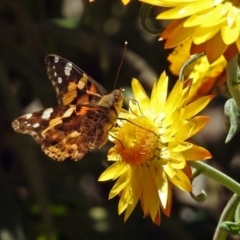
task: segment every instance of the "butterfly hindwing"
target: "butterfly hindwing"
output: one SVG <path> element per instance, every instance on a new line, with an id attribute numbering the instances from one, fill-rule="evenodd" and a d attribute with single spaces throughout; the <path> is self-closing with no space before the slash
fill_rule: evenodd
<path id="1" fill-rule="evenodd" d="M 22 133 L 31 135 L 37 142 L 41 144 L 43 151 L 52 158 L 59 161 L 63 160 L 68 157 L 70 157 L 75 160 L 79 160 L 90 150 L 100 147 L 106 143 L 108 135 L 107 134 L 109 129 L 104 129 L 109 120 L 105 117 L 109 114 L 104 107 L 81 106 L 76 113 L 76 106 L 72 105 L 73 106 L 59 106 L 54 108 L 50 108 L 22 116 L 15 120 L 12 125 L 15 131 Z"/>

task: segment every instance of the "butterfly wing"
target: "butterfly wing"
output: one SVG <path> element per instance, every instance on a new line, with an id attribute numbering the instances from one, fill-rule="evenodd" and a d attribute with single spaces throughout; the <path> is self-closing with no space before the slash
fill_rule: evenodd
<path id="1" fill-rule="evenodd" d="M 86 103 L 90 103 L 94 104 L 94 103 L 98 102 L 100 97 L 107 94 L 107 91 L 99 84 L 74 64 L 68 60 L 62 57 L 52 54 L 45 57 L 45 66 L 46 64 L 48 78 L 50 79 L 55 90 L 58 103 L 58 105 L 64 105 L 82 103 L 82 104 Z"/>
<path id="2" fill-rule="evenodd" d="M 112 124 L 108 117 L 112 110 L 99 106 L 85 106 L 79 107 L 77 112 L 75 104 L 70 106 L 59 106 L 54 108 L 50 108 L 33 113 L 24 115 L 13 121 L 12 125 L 15 131 L 17 132 L 31 135 L 37 142 L 41 144 L 43 151 L 50 157 L 56 160 L 61 161 L 69 157 L 76 161 L 81 159 L 89 151 L 98 148 L 105 144 L 108 138 L 108 132 L 115 122 Z"/>

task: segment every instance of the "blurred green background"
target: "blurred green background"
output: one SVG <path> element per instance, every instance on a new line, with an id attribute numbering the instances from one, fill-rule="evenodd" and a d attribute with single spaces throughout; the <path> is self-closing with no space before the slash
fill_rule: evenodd
<path id="1" fill-rule="evenodd" d="M 80 162 L 67 161 L 63 162 L 56 162 L 45 156 L 40 147 L 31 137 L 15 133 L 11 127 L 11 122 L 20 115 L 53 106 L 57 104 L 53 87 L 47 77 L 43 60 L 46 55 L 53 53 L 69 59 L 95 79 L 109 91 L 113 90 L 114 83 L 124 49 L 124 42 L 128 40 L 128 47 L 117 82 L 117 88 L 125 88 L 125 97 L 130 96 L 131 79 L 134 77 L 139 79 L 145 88 L 149 91 L 153 81 L 168 65 L 166 59 L 168 52 L 163 49 L 163 43 L 158 41 L 157 37 L 150 36 L 141 29 L 138 18 L 140 3 L 133 0 L 125 7 L 120 0 L 100 0 L 90 3 L 86 0 L 2 0 L 0 6 L 0 134 L 0 240 L 24 239 L 89 240 L 111 239 L 118 240 L 152 240 L 163 239 L 170 240 L 211 239 L 220 213 L 229 196 L 228 192 L 224 191 L 212 182 L 207 182 L 200 178 L 194 185 L 200 186 L 196 193 L 199 193 L 203 187 L 209 196 L 205 204 L 194 203 L 187 194 L 175 193 L 173 201 L 173 208 L 171 218 L 162 216 L 162 222 L 160 227 L 153 224 L 149 218 L 144 218 L 139 205 L 125 224 L 122 215 L 117 215 L 118 197 L 109 201 L 108 194 L 114 182 L 99 183 L 97 179 L 109 164 L 106 160 L 107 152 L 111 144 L 90 153 Z M 224 146 L 224 120 L 222 111 L 223 99 L 217 98 L 205 113 L 213 116 L 216 130 L 213 134 L 211 127 L 195 140 L 207 148 L 215 155 L 212 163 L 238 179 L 238 161 L 231 165 L 232 161 L 238 152 L 237 141 Z M 149 20 L 149 24 L 156 29 L 162 27 L 159 22 Z"/>

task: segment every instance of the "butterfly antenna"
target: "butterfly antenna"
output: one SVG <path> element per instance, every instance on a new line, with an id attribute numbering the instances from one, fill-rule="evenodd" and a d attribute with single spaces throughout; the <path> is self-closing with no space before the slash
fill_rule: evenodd
<path id="1" fill-rule="evenodd" d="M 118 70 L 115 80 L 114 85 L 114 90 L 116 87 L 116 83 L 119 76 L 120 70 L 123 62 L 123 58 L 124 59 L 127 48 L 128 43 L 129 42 L 125 41 L 125 44 L 123 53 L 120 64 Z"/>

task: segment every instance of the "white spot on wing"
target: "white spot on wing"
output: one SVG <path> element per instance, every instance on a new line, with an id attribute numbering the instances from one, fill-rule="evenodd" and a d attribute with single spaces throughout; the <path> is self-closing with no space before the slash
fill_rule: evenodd
<path id="1" fill-rule="evenodd" d="M 70 72 L 72 69 L 72 63 L 67 63 L 64 70 L 65 75 L 70 76 Z"/>
<path id="2" fill-rule="evenodd" d="M 46 109 L 43 113 L 41 117 L 43 119 L 48 119 L 51 115 L 52 111 L 53 113 L 53 108 L 48 108 L 50 109 Z"/>
<path id="3" fill-rule="evenodd" d="M 59 57 L 55 57 L 54 60 L 55 64 L 56 63 L 59 61 Z"/>
<path id="4" fill-rule="evenodd" d="M 58 77 L 58 83 L 61 84 L 62 82 L 62 78 L 60 77 Z"/>
<path id="5" fill-rule="evenodd" d="M 25 115 L 25 119 L 28 119 L 32 117 L 32 113 L 27 114 Z"/>
<path id="6" fill-rule="evenodd" d="M 54 74 L 55 78 L 57 75 L 57 73 L 55 71 Z"/>
<path id="7" fill-rule="evenodd" d="M 33 128 L 36 128 L 40 126 L 40 124 L 39 123 L 35 123 L 34 125 L 33 123 Z"/>

